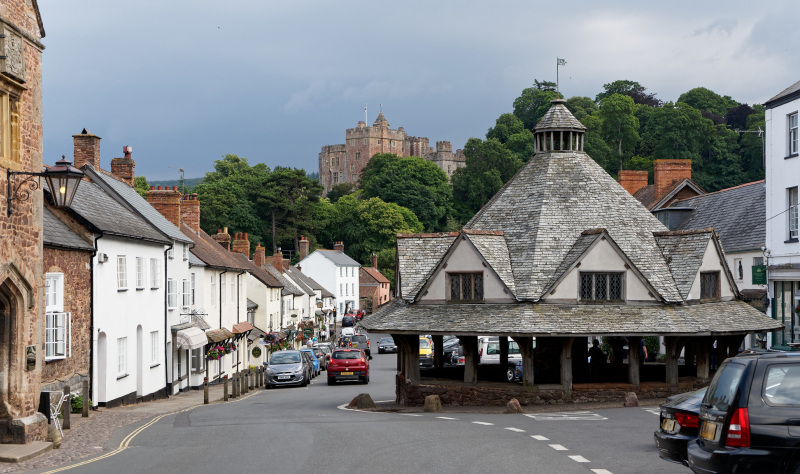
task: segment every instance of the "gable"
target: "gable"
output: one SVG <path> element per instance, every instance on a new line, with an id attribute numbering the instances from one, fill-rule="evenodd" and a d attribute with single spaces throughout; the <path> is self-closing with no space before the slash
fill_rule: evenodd
<path id="1" fill-rule="evenodd" d="M 728 270 L 721 252 L 713 239 L 709 239 L 707 244 L 699 267 L 695 274 L 690 290 L 685 300 L 700 300 L 701 296 L 701 274 L 705 272 L 719 272 L 719 296 L 721 300 L 726 300 L 735 299 L 737 290 L 735 284 L 729 277 Z"/>
<path id="2" fill-rule="evenodd" d="M 442 262 L 422 288 L 422 293 L 417 301 L 429 303 L 444 302 L 449 299 L 449 275 L 456 273 L 480 273 L 483 277 L 484 302 L 512 302 L 516 300 L 507 287 L 470 240 L 465 235 L 456 240 Z"/>

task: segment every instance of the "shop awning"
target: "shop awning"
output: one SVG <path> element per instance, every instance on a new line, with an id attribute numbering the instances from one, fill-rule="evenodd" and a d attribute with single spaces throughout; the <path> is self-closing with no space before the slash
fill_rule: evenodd
<path id="1" fill-rule="evenodd" d="M 209 343 L 216 343 L 221 342 L 225 340 L 233 338 L 235 336 L 232 332 L 225 328 L 221 328 L 208 331 L 205 334 Z"/>
<path id="2" fill-rule="evenodd" d="M 242 334 L 252 330 L 256 328 L 250 323 L 246 321 L 245 321 L 233 325 L 233 333 L 236 334 Z"/>
<path id="3" fill-rule="evenodd" d="M 207 344 L 208 340 L 204 331 L 197 327 L 189 327 L 178 331 L 175 335 L 176 347 L 180 349 L 195 349 L 200 348 Z"/>
<path id="4" fill-rule="evenodd" d="M 258 328 L 254 328 L 248 335 L 248 341 L 250 341 L 251 342 L 264 337 L 267 333 Z"/>

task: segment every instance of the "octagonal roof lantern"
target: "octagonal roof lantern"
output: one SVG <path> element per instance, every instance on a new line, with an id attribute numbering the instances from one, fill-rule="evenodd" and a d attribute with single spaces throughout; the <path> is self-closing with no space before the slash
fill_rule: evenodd
<path id="1" fill-rule="evenodd" d="M 586 127 L 577 120 L 566 107 L 564 99 L 556 99 L 551 101 L 551 107 L 540 120 L 533 129 L 535 153 L 550 152 L 583 152 Z"/>

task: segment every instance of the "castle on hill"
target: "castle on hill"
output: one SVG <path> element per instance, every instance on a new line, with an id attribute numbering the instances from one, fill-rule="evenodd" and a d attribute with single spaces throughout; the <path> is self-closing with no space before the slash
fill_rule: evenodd
<path id="1" fill-rule="evenodd" d="M 430 146 L 428 137 L 416 137 L 407 135 L 403 127 L 391 130 L 382 110 L 371 127 L 363 121 L 359 121 L 356 127 L 346 130 L 346 139 L 344 144 L 324 145 L 319 155 L 319 179 L 326 193 L 339 183 L 358 183 L 361 172 L 373 155 L 380 153 L 393 153 L 400 157 L 419 156 L 434 163 L 451 178 L 456 169 L 466 166 L 463 150 L 459 149 L 454 153 L 450 141 L 437 141 L 435 148 Z"/>

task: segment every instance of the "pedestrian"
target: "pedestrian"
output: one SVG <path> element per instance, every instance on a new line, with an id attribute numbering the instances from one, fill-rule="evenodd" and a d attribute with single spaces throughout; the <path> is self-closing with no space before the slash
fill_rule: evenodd
<path id="1" fill-rule="evenodd" d="M 640 344 L 640 363 L 644 363 L 648 356 L 647 348 L 646 346 L 645 339 L 641 337 Z"/>
<path id="2" fill-rule="evenodd" d="M 606 361 L 606 357 L 604 353 L 600 348 L 598 339 L 594 338 L 591 347 L 588 352 L 588 357 L 590 358 L 591 382 L 597 382 L 601 380 L 604 366 Z"/>
<path id="3" fill-rule="evenodd" d="M 714 340 L 712 346 L 711 354 L 710 359 L 710 369 L 712 370 L 716 370 L 717 362 L 717 349 L 718 345 L 717 340 Z"/>

